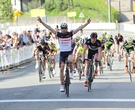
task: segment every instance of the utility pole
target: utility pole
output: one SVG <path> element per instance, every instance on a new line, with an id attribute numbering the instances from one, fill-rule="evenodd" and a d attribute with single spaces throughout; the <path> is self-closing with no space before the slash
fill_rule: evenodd
<path id="1" fill-rule="evenodd" d="M 133 0 L 130 0 L 130 11 L 133 11 Z"/>
<path id="2" fill-rule="evenodd" d="M 111 21 L 111 0 L 108 0 L 108 17 L 110 23 Z"/>

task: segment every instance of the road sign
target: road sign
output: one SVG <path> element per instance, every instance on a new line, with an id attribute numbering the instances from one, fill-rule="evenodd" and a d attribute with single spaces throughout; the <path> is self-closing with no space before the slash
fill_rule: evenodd
<path id="1" fill-rule="evenodd" d="M 81 18 L 85 17 L 83 16 L 85 15 L 81 12 L 79 16 Z"/>
<path id="2" fill-rule="evenodd" d="M 32 9 L 31 12 L 31 17 L 35 17 L 40 16 L 41 17 L 45 17 L 45 9 Z"/>
<path id="3" fill-rule="evenodd" d="M 68 12 L 67 15 L 69 17 L 75 17 L 76 16 L 76 12 Z"/>

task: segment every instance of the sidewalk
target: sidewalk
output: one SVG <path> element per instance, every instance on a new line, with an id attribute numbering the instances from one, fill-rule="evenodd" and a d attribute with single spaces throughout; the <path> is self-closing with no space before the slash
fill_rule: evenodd
<path id="1" fill-rule="evenodd" d="M 133 24 L 133 15 L 135 15 L 135 11 L 130 11 L 130 0 L 111 0 L 111 6 L 112 6 L 121 13 L 120 14 L 121 23 L 124 23 Z M 135 6 L 135 1 L 133 1 L 133 6 Z"/>

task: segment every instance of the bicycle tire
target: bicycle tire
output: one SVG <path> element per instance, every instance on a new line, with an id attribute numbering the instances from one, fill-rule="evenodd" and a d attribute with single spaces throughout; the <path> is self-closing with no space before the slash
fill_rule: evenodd
<path id="1" fill-rule="evenodd" d="M 65 88 L 66 94 L 68 98 L 69 96 L 69 85 L 66 85 Z"/>
<path id="2" fill-rule="evenodd" d="M 110 71 L 112 71 L 112 65 L 110 56 L 109 55 L 108 60 Z"/>
<path id="3" fill-rule="evenodd" d="M 88 93 L 91 89 L 93 79 L 92 74 L 93 76 L 93 65 L 90 66 L 90 71 L 88 81 Z"/>
<path id="4" fill-rule="evenodd" d="M 39 61 L 39 67 L 38 71 L 39 75 L 39 82 L 42 82 L 43 78 L 42 77 L 42 71 L 43 67 L 42 66 L 42 61 Z"/>
<path id="5" fill-rule="evenodd" d="M 132 82 L 132 78 L 131 65 L 131 61 L 129 61 L 129 71 L 128 71 L 130 78 L 131 83 Z"/>
<path id="6" fill-rule="evenodd" d="M 48 67 L 49 78 L 51 78 L 51 74 L 50 67 Z"/>
<path id="7" fill-rule="evenodd" d="M 81 80 L 82 68 L 81 62 L 82 63 L 81 59 L 79 59 L 78 62 L 78 68 L 79 80 Z"/>
<path id="8" fill-rule="evenodd" d="M 65 79 L 65 93 L 67 96 L 68 98 L 69 96 L 69 90 L 70 80 L 68 67 L 66 67 L 66 72 L 65 76 L 66 74 Z"/>
<path id="9" fill-rule="evenodd" d="M 48 58 L 48 70 L 49 76 L 50 78 L 54 77 L 52 67 L 51 68 L 52 64 L 51 60 L 52 59 Z"/>

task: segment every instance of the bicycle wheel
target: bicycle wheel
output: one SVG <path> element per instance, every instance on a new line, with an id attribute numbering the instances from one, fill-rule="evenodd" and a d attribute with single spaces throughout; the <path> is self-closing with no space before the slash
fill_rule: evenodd
<path id="1" fill-rule="evenodd" d="M 79 80 L 81 80 L 81 76 L 83 67 L 81 59 L 79 59 L 78 62 L 78 70 Z"/>
<path id="2" fill-rule="evenodd" d="M 131 83 L 132 81 L 132 76 L 131 65 L 131 61 L 129 61 L 129 71 L 128 71 L 130 78 Z"/>
<path id="3" fill-rule="evenodd" d="M 65 79 L 65 93 L 67 96 L 68 98 L 69 96 L 69 87 L 70 83 L 69 72 L 68 67 L 66 67 L 66 72 L 65 76 L 66 74 Z"/>
<path id="4" fill-rule="evenodd" d="M 50 57 L 48 60 L 48 70 L 49 76 L 50 78 L 54 77 L 53 72 L 52 63 Z"/>
<path id="5" fill-rule="evenodd" d="M 103 74 L 103 67 L 100 66 L 99 68 L 100 72 L 100 75 Z"/>
<path id="6" fill-rule="evenodd" d="M 108 58 L 109 68 L 110 66 L 110 71 L 112 71 L 112 67 L 111 58 L 110 57 L 112 56 L 109 56 Z"/>
<path id="7" fill-rule="evenodd" d="M 91 65 L 90 68 L 89 76 L 88 81 L 88 93 L 91 89 L 91 88 L 93 80 L 93 71 L 94 73 L 93 69 L 93 65 Z"/>
<path id="8" fill-rule="evenodd" d="M 65 85 L 65 89 L 67 97 L 69 97 L 69 85 Z"/>
<path id="9" fill-rule="evenodd" d="M 42 82 L 43 78 L 43 73 L 42 75 L 43 69 L 42 61 L 40 59 L 39 63 L 39 67 L 38 71 L 39 75 L 39 82 Z"/>

